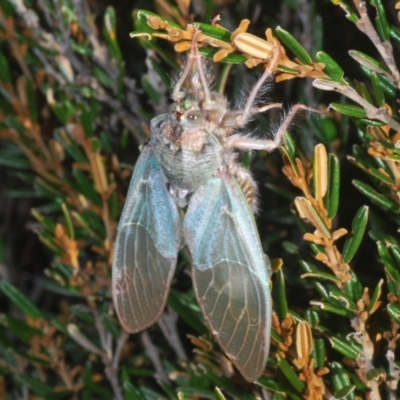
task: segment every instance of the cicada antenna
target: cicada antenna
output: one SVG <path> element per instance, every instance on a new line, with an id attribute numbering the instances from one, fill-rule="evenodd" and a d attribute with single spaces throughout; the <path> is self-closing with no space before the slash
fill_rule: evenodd
<path id="1" fill-rule="evenodd" d="M 172 94 L 172 98 L 176 101 L 178 101 L 179 97 L 179 93 L 181 88 L 187 77 L 188 76 L 193 64 L 195 56 L 194 43 L 197 44 L 197 37 L 199 33 L 199 31 L 196 27 L 192 38 L 192 42 L 190 48 L 190 52 L 189 52 L 187 61 L 182 73 L 177 83 L 176 84 Z"/>
<path id="2" fill-rule="evenodd" d="M 198 72 L 200 81 L 203 88 L 204 95 L 205 99 L 205 105 L 204 105 L 207 110 L 211 105 L 211 96 L 201 61 L 202 58 L 199 52 L 197 39 L 200 31 L 195 25 L 194 28 L 194 32 L 187 61 L 183 71 L 177 83 L 174 88 L 172 96 L 175 101 L 179 101 L 179 93 L 183 84 L 187 78 L 189 74 L 194 62 L 196 62 Z"/>
<path id="3" fill-rule="evenodd" d="M 193 46 L 194 54 L 195 59 L 196 57 L 196 62 L 199 75 L 203 88 L 205 100 L 204 108 L 207 109 L 211 106 L 211 97 L 210 92 L 204 72 L 203 67 L 201 60 L 201 56 L 198 49 L 198 45 L 197 41 L 193 42 L 192 40 L 191 51 Z M 195 33 L 194 38 L 196 37 L 197 39 L 197 35 L 201 32 L 196 28 L 195 29 Z"/>

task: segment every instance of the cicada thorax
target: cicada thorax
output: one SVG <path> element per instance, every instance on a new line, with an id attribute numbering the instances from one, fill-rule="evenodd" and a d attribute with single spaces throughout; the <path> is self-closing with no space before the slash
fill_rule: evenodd
<path id="1" fill-rule="evenodd" d="M 157 161 L 161 167 L 170 185 L 180 189 L 192 192 L 200 186 L 208 181 L 221 164 L 223 160 L 223 149 L 220 143 L 204 129 L 190 130 L 186 129 L 181 125 L 174 122 L 169 114 L 164 114 L 152 119 L 151 124 L 152 134 L 150 143 Z"/>
<path id="2" fill-rule="evenodd" d="M 197 64 L 193 64 L 185 79 L 180 84 L 179 90 L 174 90 L 173 98 L 175 101 L 171 106 L 168 113 L 158 116 L 151 121 L 152 134 L 150 143 L 156 158 L 171 185 L 175 188 L 192 192 L 207 182 L 219 167 L 223 164 L 225 151 L 221 142 L 221 137 L 226 133 L 221 127 L 224 116 L 228 109 L 227 100 L 221 95 L 215 92 L 210 92 L 201 83 Z"/>

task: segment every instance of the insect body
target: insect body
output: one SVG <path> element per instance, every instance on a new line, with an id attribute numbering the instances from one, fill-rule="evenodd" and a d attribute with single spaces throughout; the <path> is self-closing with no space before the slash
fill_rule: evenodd
<path id="1" fill-rule="evenodd" d="M 160 316 L 165 306 L 179 251 L 184 243 L 188 246 L 193 260 L 192 276 L 195 293 L 204 317 L 221 347 L 233 363 L 248 381 L 254 381 L 262 374 L 268 357 L 271 325 L 271 305 L 269 285 L 269 261 L 263 252 L 253 216 L 256 200 L 256 186 L 250 174 L 235 159 L 234 149 L 262 149 L 271 150 L 279 146 L 282 135 L 287 126 L 281 126 L 274 140 L 258 140 L 235 134 L 234 129 L 244 126 L 252 114 L 280 105 L 271 105 L 257 109 L 252 106 L 259 87 L 272 72 L 267 70 L 251 93 L 243 110 L 230 110 L 226 99 L 218 93 L 209 90 L 208 77 L 199 54 L 195 34 L 185 66 L 175 86 L 172 96 L 174 103 L 168 113 L 155 117 L 151 122 L 152 135 L 148 144 L 144 146 L 133 175 L 118 230 L 114 251 L 113 274 L 113 297 L 116 310 L 122 325 L 129 332 L 138 332 L 152 325 Z M 187 209 L 183 220 L 179 208 Z"/>

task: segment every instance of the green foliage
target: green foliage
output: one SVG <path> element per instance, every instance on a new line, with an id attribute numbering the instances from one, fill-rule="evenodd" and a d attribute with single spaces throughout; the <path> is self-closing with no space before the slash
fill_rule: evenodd
<path id="1" fill-rule="evenodd" d="M 118 29 L 131 24 L 130 15 L 117 6 L 91 9 L 87 2 L 44 0 L 39 7 L 29 2 L 6 0 L 0 6 L 0 165 L 3 169 L 8 196 L 35 201 L 32 211 L 41 243 L 50 251 L 53 260 L 47 265 L 40 265 L 45 293 L 52 303 L 36 304 L 19 280 L 1 274 L 0 355 L 0 398 L 94 398 L 98 399 L 225 398 L 253 399 L 267 393 L 274 399 L 317 399 L 321 398 L 360 399 L 399 398 L 398 334 L 400 322 L 400 198 L 400 127 L 398 109 L 400 78 L 391 44 L 398 43 L 400 28 L 391 23 L 394 7 L 379 0 L 344 2 L 310 2 L 277 1 L 273 4 L 291 15 L 294 20 L 313 27 L 304 38 L 295 33 L 296 24 L 279 27 L 267 2 L 255 2 L 262 12 L 249 29 L 263 49 L 280 48 L 275 85 L 291 95 L 283 101 L 313 105 L 330 103 L 326 114 L 299 119 L 301 131 L 295 138 L 288 134 L 282 147 L 283 170 L 279 159 L 260 154 L 250 165 L 259 179 L 262 204 L 258 222 L 263 245 L 273 259 L 272 289 L 274 308 L 271 352 L 265 374 L 254 384 L 245 382 L 216 344 L 204 322 L 187 278 L 190 262 L 184 249 L 180 255 L 177 273 L 161 323 L 140 334 L 128 335 L 123 331 L 113 310 L 110 292 L 112 246 L 131 171 L 120 160 L 133 164 L 139 148 L 150 134 L 148 119 L 167 110 L 169 81 L 192 37 L 187 22 L 192 20 L 186 2 L 164 3 L 162 16 L 143 10 L 133 13 L 135 39 L 128 45 Z M 205 17 L 218 11 L 210 0 L 202 2 L 202 10 L 194 8 L 196 24 L 203 34 L 201 54 L 214 60 L 218 89 L 236 97 L 246 89 L 236 73 L 267 66 L 270 58 L 259 58 L 256 46 L 242 47 L 238 30 L 222 28 L 239 26 L 240 5 L 221 2 L 230 10 L 216 26 Z M 341 19 L 334 13 L 335 28 L 362 32 L 366 38 L 363 49 L 344 49 L 359 66 L 359 77 L 349 76 L 349 65 L 331 52 L 335 34 L 326 18 L 340 7 L 344 10 Z M 0 263 L 10 270 L 20 266 L 8 265 L 6 235 L 0 230 Z M 253 124 L 266 132 L 270 121 L 262 115 Z"/>

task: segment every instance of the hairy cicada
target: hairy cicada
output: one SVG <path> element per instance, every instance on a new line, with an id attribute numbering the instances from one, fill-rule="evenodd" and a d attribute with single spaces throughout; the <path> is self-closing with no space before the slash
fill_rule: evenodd
<path id="1" fill-rule="evenodd" d="M 269 260 L 262 249 L 253 214 L 256 207 L 257 187 L 251 175 L 236 159 L 235 149 L 264 149 L 270 151 L 279 146 L 287 124 L 282 124 L 272 140 L 260 140 L 237 133 L 237 129 L 246 125 L 252 115 L 278 105 L 274 104 L 259 108 L 253 106 L 257 94 L 264 81 L 272 74 L 271 69 L 267 69 L 250 93 L 242 110 L 231 110 L 225 97 L 210 89 L 210 76 L 198 51 L 195 31 L 188 57 L 180 74 L 175 83 L 172 96 L 174 102 L 169 112 L 151 119 L 151 138 L 143 148 L 132 177 L 126 203 L 119 223 L 114 252 L 112 289 L 115 308 L 121 323 L 127 332 L 139 332 L 157 321 L 164 309 L 176 265 L 179 250 L 186 244 L 192 257 L 192 277 L 195 294 L 203 315 L 219 345 L 247 381 L 254 381 L 262 374 L 268 358 L 271 326 L 271 303 L 269 283 Z"/>

